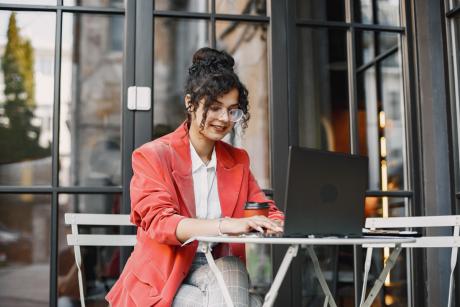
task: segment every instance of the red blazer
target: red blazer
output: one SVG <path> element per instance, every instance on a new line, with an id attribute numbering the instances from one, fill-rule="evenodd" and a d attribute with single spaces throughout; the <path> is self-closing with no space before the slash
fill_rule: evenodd
<path id="1" fill-rule="evenodd" d="M 132 163 L 134 174 L 130 185 L 131 201 L 131 221 L 138 226 L 137 243 L 120 277 L 106 297 L 112 306 L 170 306 L 178 289 L 188 272 L 195 255 L 198 243 L 194 242 L 182 247 L 175 234 L 177 225 L 184 218 L 196 217 L 195 210 L 193 182 L 189 141 L 186 125 L 182 124 L 176 131 L 142 146 L 133 152 Z M 270 201 L 270 218 L 284 219 L 283 213 L 277 209 L 273 202 L 268 200 L 260 189 L 249 169 L 249 157 L 245 151 L 220 141 L 216 143 L 218 192 L 223 217 L 242 217 L 244 205 L 247 201 Z M 245 253 L 244 244 L 222 245 L 216 257 L 231 254 L 245 261 Z"/>

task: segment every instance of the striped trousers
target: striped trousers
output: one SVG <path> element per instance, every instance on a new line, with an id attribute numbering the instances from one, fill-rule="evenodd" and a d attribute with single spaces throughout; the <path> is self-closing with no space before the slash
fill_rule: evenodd
<path id="1" fill-rule="evenodd" d="M 172 305 L 174 307 L 226 307 L 225 301 L 223 295 L 216 278 L 211 270 L 203 253 L 197 253 L 189 273 L 180 287 L 177 292 Z M 263 303 L 262 297 L 249 293 L 249 276 L 245 266 L 237 257 L 228 256 L 214 260 L 218 268 L 222 273 L 225 284 L 226 284 L 235 307 L 261 307 Z"/>

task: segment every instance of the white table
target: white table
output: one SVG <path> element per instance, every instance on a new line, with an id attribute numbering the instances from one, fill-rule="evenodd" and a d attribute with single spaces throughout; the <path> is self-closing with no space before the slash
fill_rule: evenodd
<path id="1" fill-rule="evenodd" d="M 229 307 L 234 306 L 221 273 L 215 263 L 211 253 L 212 247 L 212 243 L 244 243 L 267 244 L 279 244 L 290 245 L 276 274 L 273 282 L 268 292 L 265 297 L 263 307 L 271 307 L 277 297 L 278 291 L 285 276 L 292 260 L 297 254 L 300 245 L 306 248 L 313 263 L 316 276 L 326 297 L 324 306 L 329 305 L 333 307 L 337 307 L 336 303 L 329 288 L 319 265 L 318 259 L 314 251 L 313 246 L 318 245 L 362 245 L 379 243 L 386 244 L 394 244 L 395 248 L 388 259 L 382 271 L 370 292 L 369 296 L 361 305 L 361 307 L 370 307 L 378 292 L 383 285 L 386 277 L 394 265 L 397 258 L 401 251 L 401 244 L 415 242 L 415 238 L 387 237 L 340 238 L 334 237 L 310 238 L 262 238 L 250 235 L 248 236 L 200 236 L 189 239 L 184 245 L 193 241 L 206 242 L 206 248 L 205 252 L 206 258 L 211 269 L 214 273 L 221 288 L 226 302 Z"/>

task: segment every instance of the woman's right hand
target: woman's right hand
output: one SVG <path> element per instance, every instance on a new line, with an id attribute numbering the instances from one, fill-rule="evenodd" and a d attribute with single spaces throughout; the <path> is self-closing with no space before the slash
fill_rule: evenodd
<path id="1" fill-rule="evenodd" d="M 262 233 L 266 232 L 273 233 L 283 232 L 283 227 L 277 222 L 266 217 L 261 215 L 244 218 L 224 218 L 221 222 L 220 229 L 223 234 L 237 235 L 246 233 L 250 232 L 254 230 L 258 231 Z"/>

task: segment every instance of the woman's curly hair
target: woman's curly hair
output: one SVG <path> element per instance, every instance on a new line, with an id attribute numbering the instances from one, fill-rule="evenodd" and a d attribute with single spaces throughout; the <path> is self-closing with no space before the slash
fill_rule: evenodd
<path id="1" fill-rule="evenodd" d="M 218 98 L 234 89 L 238 89 L 238 108 L 242 110 L 244 114 L 240 123 L 243 129 L 247 128 L 247 123 L 250 117 L 248 110 L 248 91 L 233 69 L 235 62 L 232 56 L 224 51 L 220 51 L 206 47 L 197 50 L 193 56 L 193 63 L 190 68 L 185 88 L 185 94 L 190 96 L 190 104 L 187 110 L 187 125 L 190 129 L 191 119 L 191 113 L 198 109 L 200 100 L 204 99 L 203 117 L 200 126 L 202 130 L 205 124 L 209 108 Z"/>

